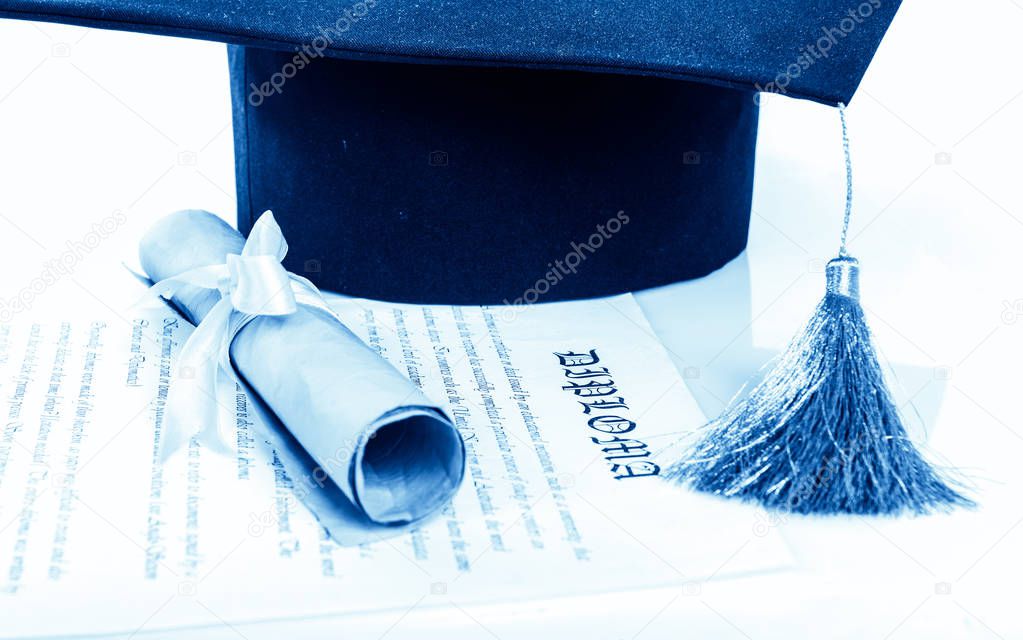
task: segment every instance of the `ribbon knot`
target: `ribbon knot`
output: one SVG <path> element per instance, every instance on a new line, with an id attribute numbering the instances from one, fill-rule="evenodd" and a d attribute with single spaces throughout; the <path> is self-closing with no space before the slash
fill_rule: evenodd
<path id="1" fill-rule="evenodd" d="M 220 433 L 217 388 L 220 373 L 224 372 L 237 381 L 238 377 L 230 360 L 230 346 L 237 332 L 258 316 L 283 316 L 295 313 L 300 303 L 333 315 L 314 286 L 308 280 L 287 271 L 281 263 L 287 252 L 287 244 L 270 211 L 266 211 L 256 222 L 240 254 L 227 254 L 225 263 L 199 267 L 157 282 L 149 289 L 149 294 L 169 298 L 184 287 L 195 287 L 220 291 L 221 298 L 199 323 L 180 350 L 176 378 L 168 391 L 161 443 L 161 459 L 165 459 L 194 436 L 212 449 L 227 453 L 231 450 Z"/>
<path id="2" fill-rule="evenodd" d="M 227 270 L 228 278 L 219 288 L 222 295 L 230 300 L 233 308 L 244 314 L 257 315 L 288 315 L 296 311 L 297 307 L 294 293 L 290 285 L 291 278 L 276 255 L 243 255 L 229 254 L 225 265 Z"/>

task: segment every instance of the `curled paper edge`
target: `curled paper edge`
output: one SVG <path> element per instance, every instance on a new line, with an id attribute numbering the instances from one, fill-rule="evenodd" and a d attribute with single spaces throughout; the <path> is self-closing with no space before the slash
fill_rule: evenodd
<path id="1" fill-rule="evenodd" d="M 438 510 L 455 495 L 464 476 L 465 468 L 464 442 L 449 418 L 440 410 L 431 406 L 410 405 L 395 408 L 379 417 L 363 430 L 359 446 L 355 448 L 350 466 L 352 499 L 373 521 L 383 523 L 413 523 Z M 403 425 L 397 439 L 419 439 L 398 449 L 395 442 L 378 442 L 386 437 L 386 432 Z M 388 497 L 400 489 L 410 493 L 416 499 Z M 449 458 L 430 465 L 428 456 L 445 456 Z M 383 471 L 372 461 L 373 456 L 387 468 Z M 399 509 L 390 505 L 404 505 Z M 387 477 L 388 469 L 393 477 Z"/>
<path id="2" fill-rule="evenodd" d="M 248 397 L 254 433 L 272 447 L 291 485 L 293 495 L 307 508 L 331 539 L 341 546 L 353 546 L 377 541 L 402 534 L 429 521 L 444 511 L 435 507 L 419 519 L 394 523 L 381 523 L 370 518 L 361 506 L 355 504 L 331 476 L 303 447 L 243 378 L 239 378 L 238 385 Z M 379 421 L 367 426 L 367 432 L 394 420 L 386 421 L 383 415 Z M 266 525 L 254 517 L 249 529 L 257 528 L 261 532 Z M 461 474 L 454 486 L 460 486 Z M 426 411 L 435 412 L 430 407 L 423 407 Z M 461 473 L 465 474 L 463 461 Z"/>
<path id="3" fill-rule="evenodd" d="M 460 486 L 465 470 L 465 445 L 460 433 L 450 418 L 427 398 L 380 355 L 372 353 L 371 357 L 385 364 L 415 395 L 406 395 L 402 401 L 380 407 L 383 412 L 371 418 L 365 415 L 360 418 L 340 413 L 335 418 L 348 418 L 335 423 L 310 423 L 305 421 L 289 425 L 257 390 L 235 361 L 234 344 L 247 331 L 265 329 L 264 317 L 241 317 L 232 331 L 233 336 L 223 368 L 230 368 L 232 377 L 243 383 L 250 398 L 259 398 L 265 408 L 317 466 L 313 470 L 314 476 L 327 476 L 370 521 L 387 526 L 397 526 L 422 521 L 452 499 Z M 364 358 L 371 353 L 320 297 L 319 304 L 309 304 L 309 291 L 316 291 L 309 282 L 299 289 L 297 299 L 301 309 L 343 329 L 366 350 Z M 336 433 L 353 434 L 339 448 L 334 437 L 320 438 L 312 433 L 328 429 Z M 347 358 L 355 358 L 357 352 L 349 352 Z"/>

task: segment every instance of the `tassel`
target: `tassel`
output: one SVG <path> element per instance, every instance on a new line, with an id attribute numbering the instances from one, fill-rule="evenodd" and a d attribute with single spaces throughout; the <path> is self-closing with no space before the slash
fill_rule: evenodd
<path id="1" fill-rule="evenodd" d="M 882 374 L 859 299 L 859 262 L 847 254 L 846 244 L 852 197 L 851 165 L 844 109 L 840 104 L 847 181 L 846 208 L 839 255 L 826 265 L 826 293 L 809 322 L 781 356 L 773 368 L 743 401 L 733 401 L 724 413 L 705 427 L 703 434 L 686 459 L 668 468 L 666 478 L 708 493 L 760 503 L 768 509 L 805 514 L 897 514 L 907 511 L 920 514 L 974 504 L 927 462 L 909 439 Z"/>

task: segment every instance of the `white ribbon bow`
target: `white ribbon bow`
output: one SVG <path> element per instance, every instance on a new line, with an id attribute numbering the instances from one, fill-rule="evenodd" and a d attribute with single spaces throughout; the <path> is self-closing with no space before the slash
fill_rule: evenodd
<path id="1" fill-rule="evenodd" d="M 196 436 L 209 448 L 227 453 L 232 451 L 220 434 L 217 387 L 221 370 L 237 381 L 237 375 L 230 361 L 230 346 L 237 333 L 250 321 L 259 316 L 280 316 L 295 313 L 299 304 L 311 306 L 332 314 L 312 282 L 285 270 L 281 263 L 287 252 L 287 244 L 271 212 L 266 210 L 255 223 L 240 255 L 229 254 L 224 264 L 199 267 L 160 281 L 151 287 L 150 293 L 169 298 L 183 285 L 219 290 L 221 298 L 201 321 L 182 347 L 179 356 L 179 378 L 169 390 L 164 415 L 161 457 L 164 461 L 178 448 Z M 195 385 L 190 389 L 184 382 L 190 378 Z"/>

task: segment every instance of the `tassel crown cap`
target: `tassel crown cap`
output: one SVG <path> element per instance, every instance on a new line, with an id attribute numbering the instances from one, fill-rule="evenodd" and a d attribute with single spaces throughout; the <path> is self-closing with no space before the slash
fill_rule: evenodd
<path id="1" fill-rule="evenodd" d="M 846 297 L 856 300 L 860 298 L 859 275 L 859 262 L 854 258 L 847 256 L 840 256 L 829 261 L 825 269 L 827 293 Z"/>

